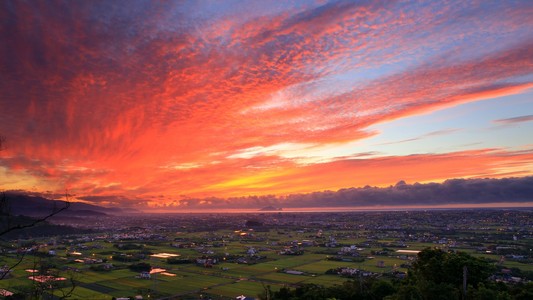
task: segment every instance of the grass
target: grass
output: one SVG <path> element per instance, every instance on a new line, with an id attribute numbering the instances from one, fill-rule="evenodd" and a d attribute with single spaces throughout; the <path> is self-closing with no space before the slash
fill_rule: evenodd
<path id="1" fill-rule="evenodd" d="M 354 263 L 354 265 L 358 267 L 355 268 L 361 269 L 367 271 L 379 273 L 389 272 L 395 265 L 399 268 L 400 264 L 406 263 L 406 260 L 402 260 L 398 258 L 383 256 L 377 256 L 373 259 L 370 259 L 360 263 Z M 383 267 L 379 267 L 378 264 L 379 261 L 383 261 Z"/>
<path id="2" fill-rule="evenodd" d="M 211 276 L 201 275 L 197 275 L 195 276 L 191 276 L 180 278 L 174 281 L 170 282 L 158 282 L 156 286 L 157 291 L 158 291 L 170 294 L 177 294 L 189 292 L 193 292 L 199 290 L 207 289 L 211 287 L 220 285 L 225 284 L 229 284 L 235 280 L 224 278 Z"/>
<path id="3" fill-rule="evenodd" d="M 283 285 L 263 284 L 259 282 L 245 281 L 240 281 L 238 282 L 209 289 L 204 292 L 215 295 L 235 298 L 236 296 L 243 295 L 251 297 L 255 297 L 263 292 L 266 286 L 270 285 L 271 289 L 275 291 L 280 289 Z"/>
<path id="4" fill-rule="evenodd" d="M 91 289 L 88 289 L 83 287 L 77 286 L 74 290 L 71 298 L 74 299 L 92 299 L 97 300 L 104 299 L 109 300 L 112 296 L 110 295 L 97 292 Z M 63 295 L 59 292 L 55 292 L 54 294 L 58 296 L 59 296 Z"/>
<path id="5" fill-rule="evenodd" d="M 359 263 L 348 262 L 330 261 L 326 260 L 322 260 L 322 261 L 312 263 L 301 266 L 298 267 L 297 270 L 312 273 L 318 274 L 322 274 L 326 272 L 327 270 L 336 268 L 340 267 L 344 267 L 357 268 L 358 264 Z"/>
<path id="6" fill-rule="evenodd" d="M 518 268 L 522 270 L 523 271 L 533 271 L 533 264 L 521 263 L 522 262 L 512 261 L 506 261 L 502 264 L 507 268 Z"/>
<path id="7" fill-rule="evenodd" d="M 288 283 L 293 284 L 301 282 L 309 278 L 309 276 L 301 275 L 296 275 L 283 273 L 279 273 L 273 272 L 274 273 L 270 273 L 255 277 L 256 279 L 271 281 L 282 284 Z"/>
<path id="8" fill-rule="evenodd" d="M 349 279 L 334 275 L 325 275 L 326 270 L 341 267 L 350 267 L 380 273 L 391 271 L 394 265 L 398 267 L 408 261 L 397 258 L 394 252 L 391 257 L 385 256 L 377 256 L 373 259 L 367 259 L 363 262 L 350 262 L 328 261 L 326 254 L 318 254 L 314 252 L 329 250 L 336 252 L 339 248 L 327 249 L 320 247 L 308 247 L 302 256 L 289 256 L 279 255 L 278 251 L 284 246 L 272 246 L 271 241 L 279 242 L 307 239 L 308 233 L 296 233 L 285 230 L 283 234 L 273 231 L 266 233 L 256 233 L 261 236 L 266 236 L 269 242 L 233 241 L 222 247 L 208 248 L 221 256 L 225 253 L 244 255 L 249 247 L 259 249 L 264 247 L 269 249 L 261 251 L 260 255 L 267 256 L 267 260 L 258 264 L 246 265 L 224 262 L 210 268 L 206 268 L 192 264 L 169 265 L 165 259 L 149 258 L 143 261 L 152 265 L 164 268 L 177 276 L 158 275 L 150 280 L 135 278 L 138 274 L 127 269 L 128 264 L 109 260 L 117 269 L 107 272 L 97 272 L 90 270 L 90 266 L 82 263 L 69 262 L 65 256 L 66 251 L 57 251 L 57 257 L 45 259 L 56 262 L 59 267 L 67 266 L 79 269 L 81 272 L 71 272 L 78 283 L 72 299 L 108 299 L 115 297 L 134 296 L 142 291 L 155 290 L 159 296 L 172 296 L 187 295 L 194 297 L 200 294 L 210 294 L 215 299 L 222 297 L 234 298 L 241 294 L 254 297 L 264 291 L 264 286 L 270 285 L 274 291 L 285 285 L 311 283 L 329 286 L 342 283 Z M 24 260 L 12 273 L 12 277 L 0 281 L 0 287 L 15 292 L 23 292 L 31 288 L 32 283 L 27 277 L 31 275 L 24 269 L 32 269 L 39 263 L 40 259 L 28 254 Z M 154 253 L 163 252 L 180 254 L 182 258 L 196 258 L 202 255 L 194 248 L 179 249 L 169 246 L 169 241 L 148 243 L 145 247 Z M 88 246 L 98 245 L 102 248 L 81 251 L 84 256 L 107 259 L 114 253 L 120 252 L 112 243 L 92 242 Z M 524 271 L 533 271 L 533 265 L 512 261 L 504 261 L 503 267 L 510 268 L 517 267 Z M 11 265 L 17 262 L 16 254 L 0 256 L 0 265 Z M 437 244 L 410 242 L 407 250 L 421 250 L 428 247 L 433 247 Z M 359 245 L 367 239 L 353 237 L 337 239 L 344 244 Z M 199 241 L 209 233 L 182 233 L 179 237 L 191 237 Z M 473 255 L 499 260 L 499 256 L 493 254 L 477 253 L 472 249 L 464 249 Z M 294 275 L 278 272 L 282 269 L 304 271 L 306 275 Z M 365 248 L 360 252 L 364 255 L 370 255 L 370 251 L 383 249 L 373 244 L 373 248 Z M 379 239 L 379 242 L 394 242 L 394 238 Z M 377 266 L 379 260 L 384 262 L 383 268 Z M 71 276 L 69 272 L 61 271 L 64 276 Z M 324 232 L 326 236 L 336 232 Z M 132 243 L 146 243 L 140 240 Z M 230 230 L 225 234 L 233 234 Z"/>
<path id="9" fill-rule="evenodd" d="M 335 275 L 318 275 L 320 276 L 312 277 L 308 277 L 301 283 L 305 283 L 320 284 L 326 286 L 332 286 L 336 284 L 341 284 L 349 279 L 345 278 Z"/>
<path id="10" fill-rule="evenodd" d="M 96 283 L 86 283 L 88 284 L 83 284 L 82 287 L 104 294 L 108 294 L 112 292 L 116 291 L 116 289 L 109 287 Z"/>

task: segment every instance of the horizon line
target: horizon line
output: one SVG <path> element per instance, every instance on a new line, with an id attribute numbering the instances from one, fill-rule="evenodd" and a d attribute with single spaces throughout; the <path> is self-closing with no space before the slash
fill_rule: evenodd
<path id="1" fill-rule="evenodd" d="M 292 213 L 335 212 L 359 212 L 382 211 L 409 211 L 432 210 L 454 210 L 489 209 L 533 209 L 533 202 L 497 202 L 493 203 L 469 204 L 451 204 L 429 205 L 409 205 L 387 206 L 343 206 L 321 207 L 304 207 L 280 208 L 283 210 L 261 210 L 261 208 L 248 208 L 242 209 L 236 208 L 214 209 L 208 209 L 204 208 L 181 210 L 177 209 L 167 210 L 162 209 L 133 212 L 130 214 L 169 214 L 192 213 L 198 214 L 213 213 L 225 213 L 229 214 L 236 213 Z"/>

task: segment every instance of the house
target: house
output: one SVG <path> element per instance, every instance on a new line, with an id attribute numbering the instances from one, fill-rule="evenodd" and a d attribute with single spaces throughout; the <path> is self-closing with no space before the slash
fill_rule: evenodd
<path id="1" fill-rule="evenodd" d="M 304 251 L 303 249 L 299 249 L 299 247 L 295 246 L 289 246 L 291 247 L 286 247 L 282 250 L 279 251 L 279 254 L 282 255 L 301 255 L 305 252 Z"/>
<path id="2" fill-rule="evenodd" d="M 254 248 L 252 247 L 247 250 L 247 254 L 250 256 L 252 256 L 256 255 L 258 251 Z"/>
<path id="3" fill-rule="evenodd" d="M 344 267 L 346 268 L 341 268 L 338 274 L 346 276 L 353 276 L 357 274 L 359 274 L 360 270 L 354 268 Z"/>
<path id="4" fill-rule="evenodd" d="M 5 297 L 13 296 L 14 293 L 4 289 L 0 289 L 0 296 Z"/>
<path id="5" fill-rule="evenodd" d="M 301 271 L 292 270 L 288 270 L 286 271 L 285 272 L 285 273 L 293 275 L 302 275 L 305 273 Z"/>
<path id="6" fill-rule="evenodd" d="M 340 255 L 346 255 L 355 256 L 359 256 L 358 250 L 363 250 L 360 248 L 358 248 L 354 245 L 349 246 L 351 247 L 341 247 L 340 251 L 337 253 Z"/>
<path id="7" fill-rule="evenodd" d="M 301 245 L 307 247 L 315 246 L 316 244 L 316 242 L 311 240 L 302 240 Z"/>
<path id="8" fill-rule="evenodd" d="M 203 257 L 201 258 L 197 258 L 196 260 L 196 264 L 200 266 L 203 266 L 207 268 L 212 268 L 213 266 L 214 265 L 218 263 L 218 259 L 214 258 L 207 258 Z"/>
<path id="9" fill-rule="evenodd" d="M 0 268 L 0 277 L 5 278 L 9 278 L 11 276 L 12 270 L 6 265 Z"/>
<path id="10" fill-rule="evenodd" d="M 237 264 L 248 264 L 248 260 L 244 257 L 239 257 L 236 261 Z"/>

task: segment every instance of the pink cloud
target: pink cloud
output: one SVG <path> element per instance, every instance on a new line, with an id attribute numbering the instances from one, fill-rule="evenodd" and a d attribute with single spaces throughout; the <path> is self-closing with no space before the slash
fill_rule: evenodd
<path id="1" fill-rule="evenodd" d="M 286 193 L 292 184 L 299 191 L 321 188 L 313 183 L 324 181 L 324 187 L 335 185 L 333 176 L 326 175 L 330 165 L 303 168 L 292 161 L 268 155 L 247 160 L 227 159 L 231 155 L 248 148 L 286 143 L 335 143 L 365 139 L 376 134 L 367 130 L 370 125 L 466 102 L 519 93 L 533 87 L 528 77 L 532 68 L 533 44 L 521 40 L 524 25 L 531 21 L 531 5 L 507 6 L 503 9 L 461 4 L 457 6 L 431 3 L 420 7 L 389 2 L 360 4 L 347 2 L 287 8 L 281 12 L 259 14 L 258 18 L 238 19 L 228 12 L 196 20 L 183 13 L 187 8 L 171 2 L 142 7 L 136 2 L 127 7 L 113 3 L 82 3 L 6 2 L 0 10 L 0 18 L 7 21 L 0 31 L 0 59 L 2 70 L 0 110 L 4 118 L 1 129 L 8 141 L 1 163 L 11 174 L 40 181 L 56 179 L 56 186 L 68 185 L 85 195 L 105 195 L 141 192 L 149 195 L 159 189 L 169 194 L 178 194 L 183 190 L 195 195 L 210 196 L 237 193 Z M 484 170 L 458 172 L 447 170 L 449 176 L 475 176 Z M 359 80 L 351 76 L 359 72 L 373 75 Z M 238 176 L 251 179 L 248 188 L 245 181 L 239 186 Z M 276 173 L 292 179 L 278 183 Z M 505 39 L 505 46 L 494 44 L 500 38 Z M 181 169 L 170 169 L 163 166 L 186 166 Z M 337 83 L 335 78 L 344 78 L 345 84 Z M 480 47 L 482 55 L 470 47 Z"/>

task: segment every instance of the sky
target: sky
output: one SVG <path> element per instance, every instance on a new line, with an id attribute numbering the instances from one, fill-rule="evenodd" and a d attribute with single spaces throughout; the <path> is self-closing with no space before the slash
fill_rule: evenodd
<path id="1" fill-rule="evenodd" d="M 0 1 L 0 134 L 4 139 L 0 156 L 0 190 L 22 190 L 58 198 L 67 191 L 74 199 L 102 205 L 181 209 L 192 199 L 208 207 L 210 198 L 225 199 L 252 196 L 280 196 L 366 186 L 385 187 L 403 180 L 408 183 L 442 182 L 452 178 L 494 178 L 533 176 L 533 1 L 8 1 Z M 228 207 L 239 207 L 239 200 L 227 200 Z"/>

